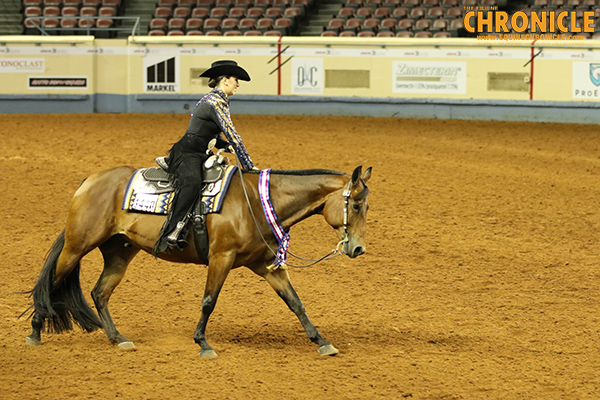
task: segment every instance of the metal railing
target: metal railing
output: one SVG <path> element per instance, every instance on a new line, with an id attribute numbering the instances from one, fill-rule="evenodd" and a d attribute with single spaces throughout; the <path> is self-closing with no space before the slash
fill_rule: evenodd
<path id="1" fill-rule="evenodd" d="M 26 28 L 33 28 L 38 30 L 43 36 L 50 36 L 50 32 L 72 32 L 83 33 L 90 35 L 94 32 L 107 32 L 130 31 L 129 27 L 116 26 L 118 21 L 135 21 L 131 31 L 131 36 L 140 35 L 140 17 L 105 16 L 32 16 L 25 19 L 24 23 Z M 73 19 L 77 21 L 76 25 L 72 27 L 60 27 L 60 20 Z M 109 27 L 97 27 L 97 20 L 112 20 L 114 24 Z M 46 27 L 44 23 L 47 20 L 58 20 L 59 24 L 55 27 Z M 79 27 L 79 21 L 86 20 L 86 27 Z"/>

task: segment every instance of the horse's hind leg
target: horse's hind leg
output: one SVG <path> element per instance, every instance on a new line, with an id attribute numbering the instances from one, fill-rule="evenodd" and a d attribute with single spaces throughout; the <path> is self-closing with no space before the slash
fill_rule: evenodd
<path id="1" fill-rule="evenodd" d="M 306 313 L 304 306 L 292 285 L 287 271 L 282 269 L 278 269 L 273 271 L 258 273 L 259 275 L 263 276 L 288 306 L 297 316 L 304 328 L 310 340 L 318 345 L 318 351 L 320 355 L 327 355 L 334 356 L 340 352 L 326 340 L 323 337 L 314 325 L 310 320 Z"/>
<path id="2" fill-rule="evenodd" d="M 136 347 L 131 341 L 120 334 L 115 326 L 108 309 L 108 302 L 111 295 L 122 279 L 130 262 L 140 249 L 128 241 L 124 235 L 115 235 L 99 247 L 104 257 L 104 269 L 95 286 L 91 293 L 106 334 L 110 342 L 119 346 L 119 348 L 128 349 Z"/>

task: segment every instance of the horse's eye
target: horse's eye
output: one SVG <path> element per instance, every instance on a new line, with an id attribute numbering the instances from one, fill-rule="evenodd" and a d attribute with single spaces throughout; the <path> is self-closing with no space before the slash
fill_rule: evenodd
<path id="1" fill-rule="evenodd" d="M 354 204 L 353 207 L 354 211 L 359 212 L 361 208 L 362 207 L 358 204 Z"/>

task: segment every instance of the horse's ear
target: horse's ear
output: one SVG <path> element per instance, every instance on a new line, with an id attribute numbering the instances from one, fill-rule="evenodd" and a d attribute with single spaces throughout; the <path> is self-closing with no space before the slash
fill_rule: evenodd
<path id="1" fill-rule="evenodd" d="M 369 167 L 364 173 L 362 177 L 362 178 L 365 183 L 370 179 L 372 170 L 372 167 Z"/>
<path id="2" fill-rule="evenodd" d="M 355 184 L 357 183 L 360 178 L 362 171 L 362 165 L 360 165 L 354 169 L 352 176 L 352 183 Z"/>

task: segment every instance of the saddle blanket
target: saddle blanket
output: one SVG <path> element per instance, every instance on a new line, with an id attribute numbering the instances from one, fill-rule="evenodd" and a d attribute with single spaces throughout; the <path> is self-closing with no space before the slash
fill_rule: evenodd
<path id="1" fill-rule="evenodd" d="M 166 215 L 169 211 L 175 190 L 169 181 L 166 172 L 160 168 L 153 167 L 136 170 L 131 177 L 126 188 L 122 204 L 122 209 L 126 210 Z M 204 213 L 219 213 L 231 180 L 238 167 L 233 165 L 228 165 L 225 169 L 222 179 L 205 184 L 202 195 L 202 201 L 204 205 Z M 155 176 L 149 180 L 146 176 L 150 177 Z M 157 179 L 157 175 L 162 177 Z"/>

